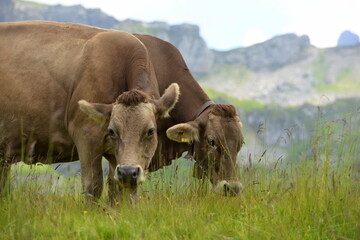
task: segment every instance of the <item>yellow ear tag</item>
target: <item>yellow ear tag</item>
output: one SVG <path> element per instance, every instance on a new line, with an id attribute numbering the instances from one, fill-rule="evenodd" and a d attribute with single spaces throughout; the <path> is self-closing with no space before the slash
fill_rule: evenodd
<path id="1" fill-rule="evenodd" d="M 186 142 L 186 143 L 190 142 L 188 138 L 181 138 L 181 142 Z"/>

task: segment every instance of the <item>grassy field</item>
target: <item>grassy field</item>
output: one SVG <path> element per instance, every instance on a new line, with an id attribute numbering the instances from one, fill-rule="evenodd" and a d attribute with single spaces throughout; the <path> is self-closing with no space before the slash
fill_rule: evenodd
<path id="1" fill-rule="evenodd" d="M 243 164 L 240 171 L 244 190 L 239 197 L 225 197 L 213 194 L 208 183 L 203 183 L 191 177 L 191 163 L 184 160 L 178 160 L 171 166 L 151 174 L 140 190 L 141 201 L 135 205 L 120 203 L 116 206 L 108 206 L 106 190 L 97 204 L 88 205 L 84 203 L 80 188 L 80 177 L 67 177 L 61 176 L 47 166 L 36 166 L 31 169 L 23 165 L 14 166 L 11 175 L 12 192 L 0 200 L 0 239 L 344 239 L 360 239 L 360 171 L 359 126 L 348 124 L 338 132 L 337 122 L 324 122 L 314 133 L 314 138 L 305 146 L 301 146 L 302 152 L 293 155 L 288 161 L 276 162 L 264 162 L 254 156 L 251 163 Z"/>

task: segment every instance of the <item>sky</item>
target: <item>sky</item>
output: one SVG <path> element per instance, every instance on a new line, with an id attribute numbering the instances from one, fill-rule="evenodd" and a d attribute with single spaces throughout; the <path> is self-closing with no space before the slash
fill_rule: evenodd
<path id="1" fill-rule="evenodd" d="M 97 0 L 96 0 L 31 0 L 37 2 L 49 4 L 61 4 L 67 6 L 80 4 L 87 8 L 99 8 L 105 13 L 114 17 L 119 20 L 131 19 L 149 22 L 154 21 L 164 21 L 170 24 L 192 23 L 200 26 L 200 33 L 210 48 L 221 50 L 227 50 L 238 47 L 244 47 L 267 40 L 275 36 L 287 33 L 294 33 L 298 35 L 308 35 L 313 45 L 323 48 L 336 46 L 338 38 L 343 31 L 348 30 L 360 35 L 360 0 Z"/>

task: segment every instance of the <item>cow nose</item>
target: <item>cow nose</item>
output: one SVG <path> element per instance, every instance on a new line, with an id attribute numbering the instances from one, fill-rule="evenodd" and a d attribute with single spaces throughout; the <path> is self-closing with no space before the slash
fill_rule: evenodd
<path id="1" fill-rule="evenodd" d="M 235 196 L 239 194 L 242 189 L 242 185 L 238 183 L 232 184 L 231 184 L 228 182 L 227 182 L 223 185 L 224 195 L 227 196 Z"/>
<path id="2" fill-rule="evenodd" d="M 139 177 L 141 171 L 139 166 L 124 165 L 122 166 L 117 166 L 116 171 L 117 176 L 118 180 L 127 185 L 134 186 L 138 185 L 137 184 L 137 181 Z"/>
<path id="3" fill-rule="evenodd" d="M 232 181 L 222 180 L 215 186 L 214 191 L 215 192 L 222 195 L 227 196 L 235 196 L 239 194 L 242 190 L 243 188 L 242 184 L 238 181 Z"/>

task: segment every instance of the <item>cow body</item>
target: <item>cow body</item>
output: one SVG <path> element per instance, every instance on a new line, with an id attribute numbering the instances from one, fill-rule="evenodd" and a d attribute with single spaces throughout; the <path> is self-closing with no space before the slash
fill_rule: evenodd
<path id="1" fill-rule="evenodd" d="M 101 157 L 107 154 L 113 169 L 118 165 L 114 156 L 122 153 L 115 153 L 114 141 L 109 137 L 107 128 L 110 121 L 110 115 L 117 97 L 125 91 L 137 89 L 151 99 L 159 99 L 159 94 L 156 78 L 145 46 L 134 36 L 125 32 L 106 30 L 75 24 L 48 22 L 21 22 L 17 23 L 0 23 L 0 164 L 0 185 L 4 182 L 10 164 L 21 160 L 27 163 L 43 162 L 52 163 L 80 160 L 81 166 L 82 182 L 85 192 L 90 196 L 100 197 L 103 181 L 101 165 Z M 153 103 L 146 100 L 142 105 L 149 109 L 156 109 Z M 102 125 L 94 120 L 107 110 Z M 149 121 L 155 120 L 156 113 L 148 110 Z M 151 145 L 151 149 L 156 147 L 156 138 Z M 122 111 L 119 115 L 134 111 Z M 154 152 L 146 150 L 152 156 Z M 112 120 L 118 117 L 111 115 Z M 156 122 L 151 127 L 156 128 Z M 82 112 L 78 107 L 82 105 Z M 137 109 L 131 105 L 130 109 Z M 93 105 L 87 102 L 98 103 Z"/>

